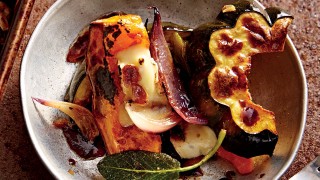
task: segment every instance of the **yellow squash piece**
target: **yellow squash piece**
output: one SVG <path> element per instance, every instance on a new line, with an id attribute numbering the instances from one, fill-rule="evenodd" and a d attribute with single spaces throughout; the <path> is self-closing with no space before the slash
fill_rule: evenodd
<path id="1" fill-rule="evenodd" d="M 238 126 L 246 132 L 251 134 L 255 134 L 264 130 L 268 130 L 276 134 L 275 117 L 273 112 L 267 110 L 252 102 L 252 99 L 248 89 L 247 74 L 248 76 L 251 66 L 251 56 L 258 53 L 283 51 L 284 43 L 287 32 L 287 27 L 291 24 L 292 18 L 279 18 L 271 27 L 265 19 L 260 13 L 252 12 L 247 12 L 240 15 L 234 28 L 228 29 L 221 29 L 216 31 L 211 34 L 209 45 L 210 51 L 216 62 L 216 66 L 211 71 L 208 77 L 208 82 L 212 97 L 218 102 L 222 104 L 230 107 L 233 120 Z"/>

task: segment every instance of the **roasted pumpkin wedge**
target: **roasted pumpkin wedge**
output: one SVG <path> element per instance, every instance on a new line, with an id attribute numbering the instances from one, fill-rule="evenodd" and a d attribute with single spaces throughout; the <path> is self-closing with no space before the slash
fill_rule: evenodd
<path id="1" fill-rule="evenodd" d="M 66 61 L 71 63 L 75 63 L 80 62 L 84 60 L 87 52 L 87 49 L 89 41 L 89 24 L 82 29 L 78 35 L 71 44 L 69 48 L 69 50 L 66 57 Z M 98 19 L 102 19 L 110 17 L 117 15 L 122 15 L 126 14 L 120 11 L 115 11 L 105 14 L 98 18 Z"/>
<path id="2" fill-rule="evenodd" d="M 161 140 L 159 135 L 153 134 L 147 132 L 162 132 L 175 125 L 181 120 L 180 116 L 172 110 L 158 77 L 158 66 L 151 57 L 149 49 L 150 44 L 148 35 L 140 16 L 130 15 L 118 15 L 111 17 L 97 20 L 91 23 L 90 27 L 89 44 L 86 60 L 87 64 L 87 73 L 91 82 L 93 91 L 93 113 L 107 149 L 110 154 L 128 150 L 143 150 L 155 152 L 160 152 L 161 146 Z M 144 114 L 145 110 L 152 112 L 155 106 L 165 110 L 166 113 L 155 113 Z M 130 118 L 136 124 L 130 126 Z M 143 121 L 151 119 L 147 126 Z M 138 109 L 145 109 L 144 111 L 136 110 Z"/>
<path id="3" fill-rule="evenodd" d="M 110 18 L 95 21 L 91 23 L 90 28 L 89 44 L 87 54 L 87 73 L 89 76 L 93 89 L 93 112 L 97 125 L 105 143 L 106 148 L 110 154 L 117 153 L 128 150 L 144 150 L 154 152 L 160 152 L 161 148 L 161 140 L 159 135 L 145 132 L 134 126 L 122 127 L 119 120 L 119 115 L 120 107 L 123 107 L 125 95 L 122 89 L 121 84 L 120 73 L 118 65 L 118 60 L 115 56 L 117 53 L 133 45 L 140 44 L 146 46 L 148 45 L 148 36 L 139 16 L 133 15 L 125 15 L 121 16 L 114 16 Z"/>

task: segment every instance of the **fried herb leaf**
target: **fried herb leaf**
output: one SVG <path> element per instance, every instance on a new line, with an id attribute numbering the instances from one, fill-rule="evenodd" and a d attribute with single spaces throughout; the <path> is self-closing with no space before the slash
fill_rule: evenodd
<path id="1" fill-rule="evenodd" d="M 203 164 L 213 156 L 220 146 L 226 134 L 226 130 L 221 130 L 219 134 L 217 143 L 211 151 L 199 162 L 191 166 L 180 168 L 180 162 L 166 154 L 162 153 L 155 153 L 143 151 L 128 151 L 112 155 L 108 155 L 98 163 L 98 169 L 102 176 L 108 179 L 152 179 L 156 180 L 161 179 L 179 179 L 179 172 L 191 170 L 200 166 Z"/>
<path id="2" fill-rule="evenodd" d="M 103 160 L 98 163 L 98 168 L 101 174 L 107 179 L 178 179 L 179 175 L 180 162 L 166 154 L 162 153 L 155 153 L 144 151 L 125 151 L 127 152 L 119 153 L 114 155 L 106 156 Z M 169 172 L 166 170 L 170 170 Z"/>

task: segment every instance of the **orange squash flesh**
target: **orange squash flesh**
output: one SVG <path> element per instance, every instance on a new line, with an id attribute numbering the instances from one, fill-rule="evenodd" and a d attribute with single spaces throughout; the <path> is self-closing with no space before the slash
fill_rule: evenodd
<path id="1" fill-rule="evenodd" d="M 121 85 L 120 73 L 115 55 L 119 52 L 133 45 L 142 43 L 148 47 L 148 38 L 147 33 L 141 22 L 141 17 L 134 15 L 120 15 L 92 22 L 90 26 L 90 38 L 86 60 L 87 62 L 87 67 L 86 71 L 89 76 L 93 92 L 93 113 L 95 117 L 98 128 L 103 139 L 107 150 L 109 154 L 119 153 L 120 152 L 130 150 L 142 150 L 154 152 L 160 152 L 161 148 L 161 140 L 159 135 L 145 132 L 139 129 L 134 125 L 127 127 L 122 127 L 119 120 L 119 110 L 124 102 L 124 94 Z"/>

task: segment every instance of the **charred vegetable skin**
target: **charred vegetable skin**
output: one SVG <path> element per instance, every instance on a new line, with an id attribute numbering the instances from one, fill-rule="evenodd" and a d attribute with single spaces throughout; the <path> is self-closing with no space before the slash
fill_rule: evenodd
<path id="1" fill-rule="evenodd" d="M 205 114 L 210 114 L 210 110 L 203 108 L 203 105 L 214 107 L 219 103 L 220 109 L 218 112 L 223 112 L 224 116 L 230 115 L 230 111 L 225 109 L 230 107 L 232 116 L 231 121 L 223 117 L 215 127 L 227 129 L 227 137 L 223 144 L 226 149 L 241 156 L 247 157 L 251 157 L 263 154 L 273 155 L 272 154 L 278 138 L 275 126 L 275 119 L 273 113 L 252 102 L 248 88 L 247 75 L 249 74 L 251 65 L 251 56 L 258 53 L 283 51 L 287 28 L 290 24 L 293 18 L 280 10 L 275 8 L 271 8 L 265 9 L 269 17 L 265 17 L 247 1 L 240 1 L 232 5 L 224 6 L 221 12 L 218 16 L 216 22 L 202 25 L 195 29 L 189 39 L 187 47 L 187 61 L 190 66 L 198 68 L 190 68 L 191 83 L 189 88 L 190 94 L 199 109 L 204 110 Z M 204 89 L 208 87 L 210 91 L 197 92 L 195 89 Z M 211 101 L 205 100 L 210 97 L 216 101 Z M 203 83 L 205 80 L 209 84 Z M 238 35 L 236 31 L 240 31 Z"/>
<path id="2" fill-rule="evenodd" d="M 78 36 L 71 45 L 68 52 L 66 59 L 66 61 L 71 63 L 80 62 L 84 60 L 87 52 L 87 48 L 89 43 L 89 26 L 84 27 L 78 35 Z M 116 11 L 114 12 L 108 13 L 98 18 L 99 19 L 108 18 L 117 15 L 124 15 L 126 14 L 120 11 Z"/>
<path id="3" fill-rule="evenodd" d="M 222 22 L 217 21 L 219 22 L 212 23 L 208 23 L 201 25 L 195 29 L 193 30 L 192 34 L 189 38 L 186 48 L 186 58 L 188 67 L 183 71 L 189 72 L 190 77 L 191 76 L 197 73 L 201 73 L 203 69 L 204 70 L 207 70 L 212 68 L 215 64 L 214 58 L 210 52 L 209 47 L 209 40 L 212 33 L 213 32 L 217 30 L 231 27 L 227 24 Z"/>
<path id="4" fill-rule="evenodd" d="M 132 150 L 142 150 L 154 152 L 160 152 L 161 146 L 161 140 L 159 135 L 148 133 L 137 128 L 136 126 L 122 127 L 119 121 L 119 111 L 124 101 L 124 94 L 120 82 L 120 74 L 117 60 L 114 55 L 121 48 L 117 41 L 129 43 L 134 43 L 141 42 L 141 38 L 147 34 L 141 34 L 141 36 L 130 36 L 130 30 L 134 34 L 135 29 L 139 31 L 134 25 L 130 28 L 126 28 L 121 22 L 119 16 L 113 16 L 115 19 L 109 19 L 105 22 L 101 21 L 96 21 L 90 24 L 90 29 L 88 49 L 86 57 L 87 68 L 86 69 L 92 85 L 93 95 L 93 113 L 98 127 L 105 144 L 106 148 L 110 154 L 118 153 L 123 151 Z M 132 15 L 125 18 L 131 25 L 130 21 L 140 21 L 138 17 Z M 138 22 L 134 22 L 131 24 L 140 23 Z"/>
<path id="5" fill-rule="evenodd" d="M 261 155 L 267 155 L 272 156 L 275 147 L 278 140 L 278 136 L 267 130 L 265 130 L 257 134 L 251 134 L 247 133 L 238 127 L 233 121 L 229 110 L 225 109 L 223 116 L 219 122 L 215 125 L 214 129 L 216 133 L 220 131 L 220 129 L 228 129 L 227 135 L 222 145 L 226 150 L 232 152 L 237 155 L 242 157 L 249 158 Z"/>

